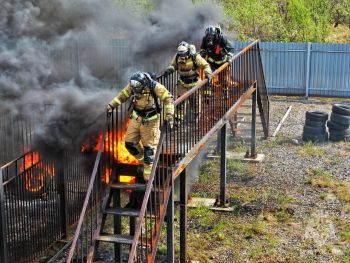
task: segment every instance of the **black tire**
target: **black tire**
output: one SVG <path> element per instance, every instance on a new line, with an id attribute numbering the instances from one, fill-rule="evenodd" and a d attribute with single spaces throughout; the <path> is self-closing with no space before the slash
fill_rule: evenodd
<path id="1" fill-rule="evenodd" d="M 350 136 L 350 129 L 344 130 L 337 130 L 329 129 L 329 133 L 337 136 Z"/>
<path id="2" fill-rule="evenodd" d="M 303 129 L 303 132 L 311 135 L 314 134 L 324 134 L 326 130 L 326 129 L 325 125 L 321 127 L 317 127 L 309 126 L 305 125 Z"/>
<path id="3" fill-rule="evenodd" d="M 53 175 L 44 169 L 41 164 L 40 164 L 23 173 L 22 179 L 23 181 L 22 185 L 24 189 L 25 197 L 37 198 L 41 196 L 49 191 L 50 187 L 53 183 Z"/>
<path id="4" fill-rule="evenodd" d="M 305 125 L 315 127 L 321 127 L 325 126 L 326 122 L 325 124 L 325 121 L 314 121 L 306 119 L 305 121 Z"/>
<path id="5" fill-rule="evenodd" d="M 324 133 L 320 134 L 314 134 L 304 133 L 302 137 L 303 141 L 307 141 L 320 142 L 324 142 L 326 138 L 327 136 L 328 138 L 328 134 Z"/>
<path id="6" fill-rule="evenodd" d="M 328 121 L 327 123 L 327 127 L 329 127 L 329 129 L 336 130 L 345 130 L 349 129 L 350 125 L 344 125 L 336 123 L 332 121 Z"/>
<path id="7" fill-rule="evenodd" d="M 350 125 L 350 116 L 346 116 L 334 113 L 332 113 L 330 119 L 331 121 L 345 126 L 346 125 Z"/>
<path id="8" fill-rule="evenodd" d="M 332 108 L 332 112 L 337 114 L 346 116 L 350 116 L 350 104 L 334 104 Z"/>
<path id="9" fill-rule="evenodd" d="M 350 136 L 342 136 L 331 134 L 329 136 L 329 140 L 334 142 L 341 141 L 345 141 L 350 142 Z"/>
<path id="10" fill-rule="evenodd" d="M 320 111 L 307 111 L 306 114 L 306 119 L 308 120 L 322 122 L 326 122 L 324 121 L 328 120 L 328 113 Z"/>

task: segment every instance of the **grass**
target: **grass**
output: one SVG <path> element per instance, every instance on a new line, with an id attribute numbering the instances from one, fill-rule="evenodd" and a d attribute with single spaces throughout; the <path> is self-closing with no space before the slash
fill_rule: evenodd
<path id="1" fill-rule="evenodd" d="M 334 192 L 339 200 L 340 201 L 346 203 L 350 203 L 350 183 L 346 182 L 337 182 L 334 186 L 333 192 Z"/>
<path id="2" fill-rule="evenodd" d="M 320 146 L 319 146 L 312 142 L 306 142 L 298 152 L 299 155 L 303 157 L 308 157 L 306 156 L 315 157 L 319 157 L 324 156 L 326 152 L 325 149 Z"/>
<path id="3" fill-rule="evenodd" d="M 340 237 L 341 241 L 346 242 L 350 244 L 350 225 L 348 225 L 344 227 L 346 228 L 344 229 L 340 232 Z"/>
<path id="4" fill-rule="evenodd" d="M 198 226 L 200 226 L 203 228 L 212 228 L 217 222 L 215 221 L 216 217 L 216 214 L 207 207 L 203 205 L 196 208 L 190 209 L 188 211 L 188 216 L 194 218 L 198 224 Z"/>
<path id="5" fill-rule="evenodd" d="M 343 202 L 344 203 L 350 203 L 350 183 L 339 180 L 337 180 L 327 171 L 319 167 L 313 167 L 315 168 L 311 168 L 307 171 L 308 177 L 307 183 L 320 188 L 330 188 L 333 193 L 335 194 L 339 201 Z M 321 198 L 323 199 L 327 196 L 322 194 Z"/>
<path id="6" fill-rule="evenodd" d="M 275 214 L 275 216 L 277 220 L 279 223 L 283 223 L 287 222 L 290 218 L 290 214 L 285 210 L 280 210 L 282 211 L 277 211 Z"/>
<path id="7" fill-rule="evenodd" d="M 287 138 L 284 136 L 280 134 L 277 134 L 276 137 L 272 138 L 271 138 L 267 140 L 265 145 L 263 145 L 263 147 L 274 148 L 281 147 L 279 146 L 286 145 L 292 145 L 291 142 L 291 138 Z"/>
<path id="8" fill-rule="evenodd" d="M 233 159 L 228 159 L 227 162 L 227 168 L 230 172 L 232 171 L 239 172 L 243 172 L 246 168 L 246 163 L 245 165 L 242 161 Z"/>
<path id="9" fill-rule="evenodd" d="M 286 209 L 286 208 L 290 207 L 290 205 L 296 200 L 293 197 L 288 195 L 284 193 L 278 193 L 277 196 L 277 201 L 279 205 L 282 209 Z"/>
<path id="10" fill-rule="evenodd" d="M 307 170 L 308 179 L 307 182 L 313 186 L 316 186 L 321 188 L 330 187 L 332 184 L 333 179 L 332 178 L 331 174 L 327 171 L 320 167 L 312 167 Z"/>

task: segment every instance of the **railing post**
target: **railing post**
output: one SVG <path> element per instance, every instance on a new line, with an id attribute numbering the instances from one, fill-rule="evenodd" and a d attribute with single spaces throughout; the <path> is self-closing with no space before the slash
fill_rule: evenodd
<path id="1" fill-rule="evenodd" d="M 306 71 L 306 78 L 305 89 L 305 93 L 306 99 L 309 95 L 309 91 L 310 77 L 310 67 L 311 51 L 311 44 L 312 43 L 308 42 L 307 47 L 307 54 Z"/>
<path id="2" fill-rule="evenodd" d="M 122 245 L 120 244 L 114 244 L 115 263 L 116 262 L 122 262 Z M 114 234 L 119 235 L 120 235 L 122 230 L 121 225 L 121 217 L 116 215 L 114 217 Z M 117 190 L 113 191 L 113 206 L 116 207 L 121 207 L 120 190 Z"/>
<path id="3" fill-rule="evenodd" d="M 186 251 L 187 243 L 186 245 L 187 235 L 187 194 L 186 173 L 186 169 L 185 169 L 181 172 L 180 177 L 180 263 L 186 263 Z"/>
<path id="4" fill-rule="evenodd" d="M 0 171 L 0 262 L 6 263 L 7 262 L 7 252 L 6 231 L 5 222 L 6 224 L 5 217 L 5 196 L 3 182 L 3 174 L 1 168 Z"/>
<path id="5" fill-rule="evenodd" d="M 221 134 L 219 130 L 217 133 L 217 139 L 216 150 L 216 154 L 219 154 L 221 149 Z"/>
<path id="6" fill-rule="evenodd" d="M 63 153 L 61 153 L 61 157 L 59 162 L 57 163 L 58 169 L 57 167 L 58 185 L 58 189 L 60 198 L 61 224 L 61 231 L 63 234 L 63 238 L 68 239 L 70 238 L 68 232 L 69 234 L 68 227 L 68 211 L 66 199 L 65 183 L 64 172 L 64 162 L 65 158 Z"/>
<path id="7" fill-rule="evenodd" d="M 257 96 L 257 83 L 255 82 L 254 86 L 256 88 L 252 95 L 252 113 L 251 132 L 251 158 L 256 158 L 257 155 L 256 150 L 256 114 Z"/>
<path id="8" fill-rule="evenodd" d="M 167 209 L 167 214 L 166 212 L 167 218 L 167 262 L 170 263 L 174 263 L 174 257 L 175 259 L 174 250 L 174 184 L 173 175 L 171 172 L 170 192 Z"/>
<path id="9" fill-rule="evenodd" d="M 226 188 L 226 122 L 221 129 L 220 134 L 221 132 L 221 149 L 220 168 L 220 206 L 224 207 L 226 202 L 225 194 Z"/>

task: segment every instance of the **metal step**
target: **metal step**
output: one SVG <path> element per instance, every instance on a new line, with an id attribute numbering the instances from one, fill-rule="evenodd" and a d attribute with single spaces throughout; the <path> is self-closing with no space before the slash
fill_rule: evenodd
<path id="1" fill-rule="evenodd" d="M 133 184 L 121 183 L 114 183 L 109 186 L 113 189 L 119 189 L 128 190 L 141 191 L 145 191 L 146 189 L 147 184 L 141 184 L 137 183 Z"/>
<path id="2" fill-rule="evenodd" d="M 106 234 L 102 235 L 99 235 L 96 239 L 96 241 L 105 242 L 117 243 L 124 244 L 132 244 L 133 242 L 133 236 L 125 235 L 115 235 L 111 234 L 107 235 Z"/>
<path id="3" fill-rule="evenodd" d="M 138 209 L 124 208 L 107 208 L 109 209 L 105 209 L 103 213 L 107 214 L 116 215 L 125 216 L 134 217 L 138 217 L 140 211 Z"/>

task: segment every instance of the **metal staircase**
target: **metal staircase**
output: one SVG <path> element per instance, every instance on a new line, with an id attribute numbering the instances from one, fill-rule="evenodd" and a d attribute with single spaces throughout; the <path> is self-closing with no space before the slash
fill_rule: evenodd
<path id="1" fill-rule="evenodd" d="M 259 42 L 255 41 L 236 54 L 232 63 L 227 63 L 213 73 L 219 84 L 215 85 L 204 80 L 175 101 L 176 110 L 187 105 L 194 98 L 201 101 L 201 115 L 198 121 L 189 112 L 183 123 L 171 129 L 162 121 L 161 128 L 161 134 L 149 182 L 123 183 L 119 179 L 124 175 L 138 177 L 139 170 L 137 165 L 129 165 L 118 162 L 118 143 L 122 143 L 128 113 L 125 105 L 106 120 L 84 204 L 76 230 L 66 261 L 71 262 L 91 262 L 102 260 L 100 253 L 104 249 L 114 250 L 114 262 L 154 262 L 158 243 L 165 216 L 167 213 L 167 262 L 174 262 L 174 242 L 173 223 L 174 208 L 173 183 L 175 178 L 180 177 L 180 262 L 186 262 L 186 204 L 187 200 L 186 183 L 186 167 L 198 154 L 209 140 L 218 130 L 226 128 L 226 124 L 247 99 L 253 98 L 253 105 L 258 106 L 265 137 L 268 137 L 269 109 L 268 95 L 266 90 L 259 49 Z M 173 74 L 167 78 L 161 77 L 158 81 L 167 87 L 172 93 L 176 94 L 177 75 Z M 213 96 L 207 101 L 203 94 L 206 89 L 213 90 Z M 237 85 L 229 86 L 227 78 L 232 78 Z M 101 178 L 108 175 L 112 180 L 107 184 Z M 227 85 L 228 92 L 224 94 L 222 85 Z M 129 195 L 129 205 L 125 205 L 125 201 Z M 252 119 L 255 130 L 256 116 Z M 133 200 L 139 200 L 135 205 L 131 205 Z M 107 244 L 107 248 L 102 248 L 102 244 Z"/>

